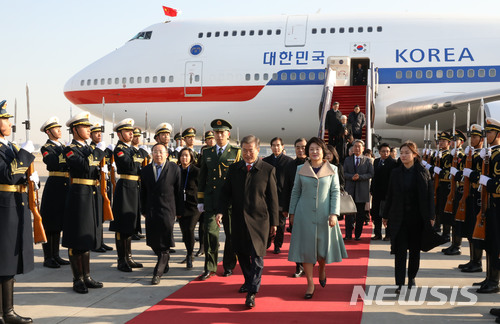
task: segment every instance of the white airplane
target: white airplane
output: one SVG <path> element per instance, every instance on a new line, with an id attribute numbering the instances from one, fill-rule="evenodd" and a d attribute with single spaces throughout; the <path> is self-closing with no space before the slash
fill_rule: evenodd
<path id="1" fill-rule="evenodd" d="M 238 131 L 240 135 L 257 134 L 264 142 L 280 135 L 288 145 L 299 137 L 317 136 L 320 128 L 320 103 L 323 97 L 328 97 L 325 84 L 330 83 L 334 101 L 339 101 L 343 112 L 347 115 L 357 103 L 368 116 L 368 132 L 380 135 L 383 140 L 394 144 L 411 138 L 422 143 L 424 125 L 431 124 L 433 132 L 436 119 L 440 129 L 451 128 L 452 112 L 457 112 L 457 126 L 465 129 L 467 104 L 471 104 L 471 122 L 475 121 L 481 97 L 487 104 L 500 99 L 500 61 L 497 50 L 500 39 L 500 19 L 492 20 L 481 17 L 442 17 L 426 15 L 343 15 L 312 14 L 251 18 L 232 18 L 168 21 L 145 28 L 123 46 L 80 71 L 67 82 L 64 89 L 65 96 L 74 104 L 100 117 L 104 109 L 106 119 L 110 122 L 114 113 L 116 120 L 131 117 L 140 126 L 152 129 L 161 122 L 169 122 L 179 128 L 181 118 L 183 127 L 195 127 L 199 134 L 214 118 L 224 118 L 233 124 L 232 139 Z M 354 86 L 353 75 L 359 63 L 364 70 L 367 86 Z M 327 82 L 325 72 L 331 68 L 333 79 Z"/>

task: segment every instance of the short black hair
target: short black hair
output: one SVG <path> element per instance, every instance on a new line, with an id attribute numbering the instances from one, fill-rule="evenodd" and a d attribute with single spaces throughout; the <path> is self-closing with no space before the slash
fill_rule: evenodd
<path id="1" fill-rule="evenodd" d="M 190 162 L 190 164 L 193 164 L 195 161 L 195 157 L 193 152 L 190 148 L 186 147 L 185 147 L 179 151 L 179 157 L 177 163 L 179 165 L 181 165 L 180 157 L 184 151 L 188 151 L 189 154 L 191 159 Z"/>
<path id="2" fill-rule="evenodd" d="M 308 141 L 304 138 L 302 137 L 297 139 L 296 139 L 294 143 L 294 146 L 299 142 L 305 141 L 306 142 Z"/>
<path id="3" fill-rule="evenodd" d="M 379 144 L 378 148 L 379 152 L 383 147 L 385 147 L 389 148 L 390 151 L 391 148 L 388 143 L 382 143 L 380 144 Z"/>
<path id="4" fill-rule="evenodd" d="M 321 139 L 317 137 L 313 137 L 307 142 L 306 146 L 305 151 L 306 156 L 309 157 L 309 151 L 310 145 L 314 143 L 318 145 L 323 151 L 323 156 L 327 155 L 325 154 L 327 149 L 325 142 Z"/>
<path id="5" fill-rule="evenodd" d="M 282 146 L 283 144 L 284 146 L 284 143 L 282 139 L 283 138 L 277 137 L 273 137 L 275 138 L 271 139 L 270 144 L 272 145 L 274 141 L 275 141 L 279 140 Z"/>

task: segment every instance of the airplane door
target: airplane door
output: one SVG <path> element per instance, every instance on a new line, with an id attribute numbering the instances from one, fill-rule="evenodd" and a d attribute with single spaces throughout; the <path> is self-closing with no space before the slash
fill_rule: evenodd
<path id="1" fill-rule="evenodd" d="M 185 71 L 185 97 L 202 97 L 202 69 L 203 63 L 198 61 L 199 62 L 186 62 Z"/>
<path id="2" fill-rule="evenodd" d="M 285 46 L 289 47 L 298 46 L 304 46 L 306 42 L 307 23 L 308 17 L 307 15 L 298 15 L 294 16 L 287 16 L 287 22 L 285 40 Z"/>

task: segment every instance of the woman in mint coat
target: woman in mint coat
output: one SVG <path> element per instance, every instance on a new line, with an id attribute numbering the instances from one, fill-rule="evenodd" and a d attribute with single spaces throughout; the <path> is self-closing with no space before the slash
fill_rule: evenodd
<path id="1" fill-rule="evenodd" d="M 305 298 L 310 299 L 314 295 L 313 266 L 317 261 L 319 265 L 319 283 L 324 288 L 326 284 L 326 276 L 325 265 L 334 262 L 338 262 L 347 257 L 347 253 L 343 241 L 337 218 L 340 211 L 340 188 L 337 167 L 323 159 L 326 145 L 320 138 L 312 137 L 306 145 L 306 154 L 309 158 L 304 165 L 298 167 L 292 192 L 289 211 L 290 221 L 293 225 L 288 261 L 302 262 L 307 279 L 307 287 Z"/>

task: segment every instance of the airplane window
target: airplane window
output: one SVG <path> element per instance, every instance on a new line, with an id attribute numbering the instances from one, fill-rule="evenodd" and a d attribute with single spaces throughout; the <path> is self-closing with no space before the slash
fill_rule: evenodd
<path id="1" fill-rule="evenodd" d="M 492 68 L 489 70 L 489 77 L 495 77 L 496 75 L 496 69 Z"/>
<path id="2" fill-rule="evenodd" d="M 148 31 L 144 32 L 140 32 L 131 39 L 130 41 L 137 39 L 150 39 L 152 35 L 152 31 Z"/>
<path id="3" fill-rule="evenodd" d="M 317 29 L 315 28 L 312 29 L 312 34 L 316 34 L 317 33 Z"/>
<path id="4" fill-rule="evenodd" d="M 137 77 L 137 83 L 142 83 L 142 77 Z"/>
<path id="5" fill-rule="evenodd" d="M 354 32 L 354 28 L 353 27 L 349 27 L 348 31 L 350 32 L 348 33 L 353 33 Z"/>
<path id="6" fill-rule="evenodd" d="M 301 72 L 299 75 L 300 80 L 305 80 L 306 78 L 306 73 L 305 72 Z"/>
<path id="7" fill-rule="evenodd" d="M 101 78 L 100 84 L 103 85 L 105 84 L 105 79 L 103 78 Z"/>
<path id="8" fill-rule="evenodd" d="M 232 36 L 237 36 L 237 31 L 232 31 Z"/>
<path id="9" fill-rule="evenodd" d="M 321 28 L 321 33 L 324 34 L 326 33 L 326 28 Z"/>
<path id="10" fill-rule="evenodd" d="M 157 76 L 153 76 L 152 81 L 153 83 L 157 83 L 158 81 L 158 77 Z"/>
<path id="11" fill-rule="evenodd" d="M 370 32 L 374 31 L 373 30 L 373 27 L 369 26 L 371 27 L 367 27 L 367 31 Z"/>
<path id="12" fill-rule="evenodd" d="M 267 35 L 272 35 L 272 30 L 268 29 L 270 30 L 267 30 Z"/>
<path id="13" fill-rule="evenodd" d="M 258 73 L 255 73 L 254 76 L 254 80 L 257 81 L 259 80 L 260 76 Z"/>
<path id="14" fill-rule="evenodd" d="M 195 75 L 195 82 L 200 82 L 200 75 Z"/>
<path id="15" fill-rule="evenodd" d="M 273 73 L 272 78 L 272 80 L 278 80 L 278 76 L 277 73 Z"/>
<path id="16" fill-rule="evenodd" d="M 345 29 L 346 28 L 341 27 L 340 29 L 339 27 L 339 33 L 344 33 Z"/>
<path id="17" fill-rule="evenodd" d="M 115 78 L 115 84 L 119 84 L 119 78 L 117 78 L 119 77 Z"/>
<path id="18" fill-rule="evenodd" d="M 325 78 L 325 73 L 324 72 L 320 72 L 318 75 L 318 79 L 320 80 L 324 80 Z"/>
<path id="19" fill-rule="evenodd" d="M 281 29 L 277 29 L 276 31 L 276 35 L 280 35 L 281 33 Z"/>
<path id="20" fill-rule="evenodd" d="M 446 73 L 447 78 L 453 78 L 454 76 L 454 71 L 452 70 L 447 70 Z"/>
<path id="21" fill-rule="evenodd" d="M 285 81 L 286 79 L 287 81 L 287 74 L 286 73 L 282 73 L 281 76 L 281 80 Z"/>
<path id="22" fill-rule="evenodd" d="M 363 27 L 358 27 L 358 32 L 361 33 L 363 32 Z"/>
<path id="23" fill-rule="evenodd" d="M 258 33 L 258 35 L 263 35 L 263 30 L 259 30 Z"/>
<path id="24" fill-rule="evenodd" d="M 198 35 L 198 38 L 203 38 L 203 34 L 201 31 Z"/>
<path id="25" fill-rule="evenodd" d="M 382 27 L 380 26 L 377 27 L 377 32 L 382 32 Z"/>
<path id="26" fill-rule="evenodd" d="M 245 36 L 246 32 L 247 31 L 242 30 L 240 33 L 241 36 Z"/>
<path id="27" fill-rule="evenodd" d="M 134 83 L 134 77 L 130 77 L 129 79 L 129 83 L 132 84 Z"/>
<path id="28" fill-rule="evenodd" d="M 459 78 L 463 78 L 464 76 L 464 70 L 462 69 L 458 69 L 457 72 L 457 77 Z"/>
<path id="29" fill-rule="evenodd" d="M 250 30 L 249 33 L 250 36 L 252 36 L 256 33 L 255 32 L 254 30 Z"/>
<path id="30" fill-rule="evenodd" d="M 230 34 L 229 33 L 228 31 L 224 31 L 223 36 L 226 37 Z"/>
<path id="31" fill-rule="evenodd" d="M 433 76 L 433 71 L 431 70 L 427 70 L 426 73 L 426 77 L 427 79 L 431 79 Z"/>
<path id="32" fill-rule="evenodd" d="M 401 79 L 402 77 L 402 71 L 396 71 L 396 77 L 397 79 Z"/>
<path id="33" fill-rule="evenodd" d="M 436 73 L 436 78 L 442 78 L 443 76 L 443 71 L 441 70 L 437 70 Z"/>
<path id="34" fill-rule="evenodd" d="M 98 79 L 94 79 L 94 85 L 97 85 L 98 83 Z"/>
<path id="35" fill-rule="evenodd" d="M 122 84 L 126 84 L 126 79 L 124 76 L 122 79 Z"/>
<path id="36" fill-rule="evenodd" d="M 209 38 L 213 35 L 212 34 L 211 32 L 207 32 L 206 37 Z"/>
<path id="37" fill-rule="evenodd" d="M 145 39 L 151 39 L 152 33 L 152 31 L 149 31 L 145 32 Z"/>
<path id="38" fill-rule="evenodd" d="M 309 75 L 309 80 L 315 80 L 316 75 L 315 74 L 314 72 L 310 72 Z"/>
<path id="39" fill-rule="evenodd" d="M 165 83 L 166 79 L 166 77 L 164 76 L 162 76 L 160 77 L 161 83 Z"/>
<path id="40" fill-rule="evenodd" d="M 245 76 L 245 80 L 248 81 L 252 80 L 251 79 L 251 75 L 250 74 L 246 74 Z"/>
<path id="41" fill-rule="evenodd" d="M 83 86 L 85 85 L 85 81 L 83 80 L 82 79 L 80 85 Z"/>
<path id="42" fill-rule="evenodd" d="M 219 37 L 220 36 L 220 32 L 218 31 L 216 32 L 215 33 L 215 37 Z"/>
<path id="43" fill-rule="evenodd" d="M 174 80 L 174 76 L 170 75 L 172 76 L 169 76 L 169 81 L 171 84 Z"/>
<path id="44" fill-rule="evenodd" d="M 264 73 L 263 76 L 263 80 L 268 80 L 269 79 L 269 75 L 266 73 Z"/>
<path id="45" fill-rule="evenodd" d="M 475 76 L 475 71 L 472 69 L 468 69 L 467 73 L 467 77 L 472 78 Z"/>
<path id="46" fill-rule="evenodd" d="M 335 33 L 335 28 L 330 28 L 330 33 L 333 33 L 331 34 Z"/>
<path id="47" fill-rule="evenodd" d="M 411 79 L 412 77 L 412 72 L 413 71 L 409 70 L 407 71 L 406 72 L 406 79 Z"/>
<path id="48" fill-rule="evenodd" d="M 90 86 L 91 85 L 91 81 L 89 78 L 87 81 L 87 86 Z"/>
<path id="49" fill-rule="evenodd" d="M 110 85 L 112 84 L 112 78 L 108 78 L 107 82 L 109 86 Z"/>
<path id="50" fill-rule="evenodd" d="M 150 78 L 151 77 L 147 76 L 145 78 L 145 83 L 149 83 L 150 82 Z"/>
<path id="51" fill-rule="evenodd" d="M 482 77 L 481 78 L 485 77 L 485 69 L 479 69 L 478 72 L 478 77 Z"/>
<path id="52" fill-rule="evenodd" d="M 296 80 L 297 76 L 295 72 L 294 72 L 290 74 L 290 79 L 292 80 Z"/>
<path id="53" fill-rule="evenodd" d="M 423 75 L 423 74 L 422 70 L 417 70 L 415 74 L 417 79 L 421 79 Z"/>

